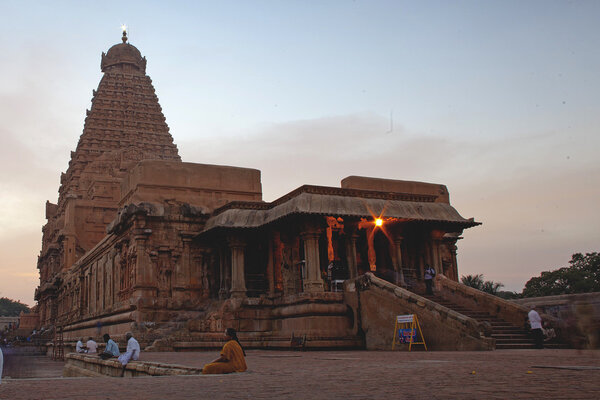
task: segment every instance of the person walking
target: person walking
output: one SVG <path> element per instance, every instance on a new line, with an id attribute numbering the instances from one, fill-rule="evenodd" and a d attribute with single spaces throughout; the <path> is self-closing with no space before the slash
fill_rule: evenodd
<path id="1" fill-rule="evenodd" d="M 543 342 L 542 319 L 538 312 L 536 311 L 535 306 L 532 306 L 528 314 L 528 318 L 535 343 L 535 347 L 538 349 L 543 349 Z"/>

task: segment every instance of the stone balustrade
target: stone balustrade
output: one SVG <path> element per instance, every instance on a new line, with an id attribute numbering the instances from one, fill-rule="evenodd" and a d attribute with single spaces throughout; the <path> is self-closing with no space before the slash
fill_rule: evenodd
<path id="1" fill-rule="evenodd" d="M 78 377 L 85 376 L 90 377 L 105 376 L 120 377 L 123 373 L 123 368 L 120 362 L 116 359 L 103 360 L 97 356 L 73 353 L 68 353 L 65 358 L 66 362 L 63 371 L 63 376 L 68 377 Z M 143 361 L 131 361 L 125 366 L 124 377 L 151 376 L 180 375 L 196 375 L 201 374 L 201 369 L 177 365 Z"/>
<path id="2" fill-rule="evenodd" d="M 413 314 L 417 315 L 429 350 L 491 350 L 495 348 L 495 339 L 483 335 L 485 327 L 474 319 L 465 316 L 405 289 L 376 277 L 370 272 L 353 280 L 346 281 L 346 286 L 344 294 L 346 303 L 352 307 L 355 313 L 355 329 L 364 333 L 367 349 L 378 349 L 387 350 L 391 349 L 395 319 L 397 315 L 408 314 Z"/>

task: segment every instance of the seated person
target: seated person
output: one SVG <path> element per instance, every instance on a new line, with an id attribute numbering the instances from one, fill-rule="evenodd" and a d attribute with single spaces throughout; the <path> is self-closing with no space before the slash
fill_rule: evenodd
<path id="1" fill-rule="evenodd" d="M 76 352 L 79 353 L 86 353 L 86 351 L 84 348 L 83 342 L 83 338 L 81 338 L 77 341 L 76 346 Z"/>
<path id="2" fill-rule="evenodd" d="M 106 347 L 103 353 L 100 354 L 100 357 L 105 360 L 114 357 L 118 357 L 120 354 L 120 352 L 117 344 L 110 338 L 109 334 L 105 334 L 104 333 L 103 338 L 106 343 Z"/>
<path id="3" fill-rule="evenodd" d="M 244 372 L 247 368 L 245 360 L 245 352 L 238 340 L 236 331 L 231 328 L 227 328 L 225 332 L 225 339 L 227 341 L 222 350 L 219 358 L 204 366 L 202 372 L 204 374 L 223 374 L 235 372 Z"/>
<path id="4" fill-rule="evenodd" d="M 93 339 L 92 337 L 89 337 L 88 341 L 86 343 L 87 353 L 90 354 L 96 354 L 98 345 L 97 344 Z"/>
<path id="5" fill-rule="evenodd" d="M 126 335 L 127 345 L 126 352 L 120 355 L 118 359 L 125 369 L 125 367 L 131 360 L 135 361 L 139 360 L 140 351 L 140 346 L 137 340 L 133 336 L 131 332 L 127 332 Z"/>

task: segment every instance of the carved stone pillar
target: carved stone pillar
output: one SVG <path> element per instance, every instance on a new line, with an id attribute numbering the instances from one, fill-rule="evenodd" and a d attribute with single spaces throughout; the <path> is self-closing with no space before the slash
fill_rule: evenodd
<path id="1" fill-rule="evenodd" d="M 304 250 L 306 265 L 305 264 L 306 272 L 306 278 L 303 285 L 303 290 L 309 293 L 324 292 L 323 281 L 321 277 L 319 254 L 319 233 L 314 231 L 306 232 L 301 235 L 304 242 Z"/>
<path id="2" fill-rule="evenodd" d="M 189 298 L 190 296 L 188 289 L 191 282 L 191 272 L 192 268 L 191 261 L 190 246 L 192 239 L 192 234 L 187 232 L 180 232 L 182 247 L 182 252 L 181 256 L 174 266 L 174 274 L 173 297 L 174 300 L 184 300 Z M 196 266 L 196 268 L 201 268 L 201 266 Z M 201 282 L 196 282 L 197 284 Z"/>
<path id="3" fill-rule="evenodd" d="M 89 308 L 92 315 L 96 312 L 97 288 L 97 263 L 93 263 L 91 267 L 90 274 L 90 304 Z"/>
<path id="4" fill-rule="evenodd" d="M 85 314 L 85 309 L 84 311 L 85 303 L 86 288 L 85 285 L 85 277 L 84 273 L 80 269 L 79 278 L 78 276 L 79 282 L 79 311 L 78 313 L 79 317 L 83 317 Z"/>
<path id="5" fill-rule="evenodd" d="M 268 249 L 267 270 L 267 274 L 269 286 L 269 296 L 274 296 L 275 292 L 274 264 L 274 248 L 273 239 L 269 234 L 268 239 Z"/>
<path id="6" fill-rule="evenodd" d="M 431 234 L 430 247 L 431 261 L 430 265 L 434 268 L 437 274 L 443 274 L 442 261 L 442 255 L 440 247 L 442 242 L 442 239 L 445 233 L 438 230 L 434 230 Z"/>
<path id="7" fill-rule="evenodd" d="M 457 241 L 463 238 L 457 233 L 449 234 L 448 237 L 444 237 L 444 243 L 448 249 L 450 253 L 451 257 L 451 265 L 449 269 L 449 274 L 448 278 L 453 280 L 458 281 L 457 260 Z"/>
<path id="8" fill-rule="evenodd" d="M 347 265 L 348 265 L 349 277 L 351 279 L 356 278 L 358 274 L 357 265 L 357 256 L 356 245 L 359 235 L 355 232 L 347 237 L 346 243 Z"/>
<path id="9" fill-rule="evenodd" d="M 404 285 L 405 283 L 403 269 L 402 248 L 402 244 L 403 236 L 395 236 L 393 246 L 394 250 L 393 253 L 394 269 L 396 273 L 395 278 L 397 282 L 394 283 Z"/>
<path id="10" fill-rule="evenodd" d="M 231 297 L 246 297 L 245 273 L 244 270 L 244 253 L 245 243 L 238 237 L 231 237 L 228 242 L 231 253 Z"/>
<path id="11" fill-rule="evenodd" d="M 219 250 L 219 299 L 223 300 L 227 298 L 229 294 L 229 288 L 227 284 L 228 269 L 227 256 L 226 252 L 225 252 L 224 248 L 220 247 Z"/>
<path id="12" fill-rule="evenodd" d="M 136 229 L 134 232 L 136 258 L 135 263 L 135 281 L 133 284 L 134 292 L 134 297 L 138 298 L 142 297 L 151 298 L 156 298 L 157 282 L 157 278 L 154 266 L 146 250 L 146 242 L 148 238 L 152 233 L 152 229 Z"/>

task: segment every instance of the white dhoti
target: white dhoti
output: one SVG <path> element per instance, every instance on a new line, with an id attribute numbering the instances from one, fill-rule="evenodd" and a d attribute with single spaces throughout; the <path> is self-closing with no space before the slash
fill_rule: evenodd
<path id="1" fill-rule="evenodd" d="M 132 336 L 128 341 L 126 352 L 122 354 L 118 357 L 118 361 L 124 366 L 132 360 L 135 361 L 139 360 L 140 348 L 139 343 Z"/>
<path id="2" fill-rule="evenodd" d="M 130 351 L 128 351 L 122 354 L 118 357 L 118 361 L 124 366 L 126 365 L 132 360 L 136 361 L 139 358 L 136 353 L 134 357 L 134 352 Z"/>

